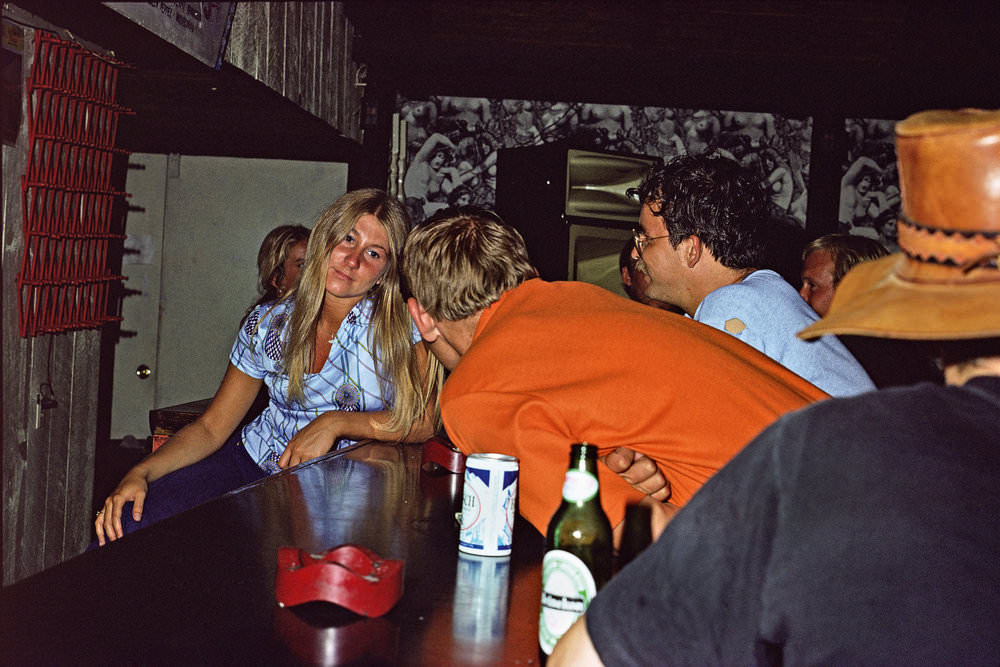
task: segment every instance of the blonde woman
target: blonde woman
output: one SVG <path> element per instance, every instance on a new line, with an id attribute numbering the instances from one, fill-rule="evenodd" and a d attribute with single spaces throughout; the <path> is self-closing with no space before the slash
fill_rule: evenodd
<path id="1" fill-rule="evenodd" d="M 382 191 L 370 189 L 347 193 L 332 204 L 317 221 L 307 246 L 306 261 L 299 283 L 277 302 L 256 307 L 244 321 L 232 350 L 229 365 L 218 392 L 205 413 L 128 472 L 104 504 L 94 523 L 99 545 L 284 468 L 302 463 L 350 442 L 368 438 L 390 441 L 419 442 L 431 436 L 437 423 L 437 392 L 442 376 L 440 365 L 427 354 L 400 294 L 398 265 L 410 224 L 402 204 Z M 271 397 L 263 413 L 241 430 L 234 432 L 264 383 Z"/>
<path id="2" fill-rule="evenodd" d="M 258 276 L 258 290 L 259 296 L 254 306 L 274 301 L 283 296 L 296 285 L 305 262 L 306 250 L 310 231 L 305 226 L 288 224 L 279 226 L 271 230 L 265 237 L 260 247 L 257 258 Z"/>

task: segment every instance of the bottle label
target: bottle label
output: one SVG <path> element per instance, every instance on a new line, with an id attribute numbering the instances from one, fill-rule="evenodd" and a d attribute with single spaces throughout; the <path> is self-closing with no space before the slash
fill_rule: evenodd
<path id="1" fill-rule="evenodd" d="M 578 470 L 568 470 L 566 475 L 562 492 L 563 497 L 566 501 L 573 502 L 583 502 L 591 499 L 598 493 L 599 485 L 598 479 L 594 476 L 587 472 Z"/>
<path id="2" fill-rule="evenodd" d="M 539 625 L 539 644 L 546 655 L 550 655 L 556 643 L 575 621 L 583 615 L 597 591 L 594 578 L 585 563 L 578 557 L 568 552 L 556 549 L 547 552 L 543 558 L 542 595 Z"/>

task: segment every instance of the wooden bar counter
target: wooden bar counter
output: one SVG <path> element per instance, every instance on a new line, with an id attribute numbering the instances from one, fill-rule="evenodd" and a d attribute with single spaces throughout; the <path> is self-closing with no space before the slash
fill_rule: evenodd
<path id="1" fill-rule="evenodd" d="M 421 446 L 362 443 L 268 478 L 0 590 L 0 661 L 5 664 L 278 665 L 296 664 L 431 665 L 530 665 L 538 663 L 537 633 L 543 541 L 537 531 L 518 517 L 511 559 L 459 559 L 455 514 L 461 503 L 462 475 L 421 470 Z M 405 560 L 405 591 L 396 606 L 381 618 L 366 619 L 323 601 L 283 609 L 276 604 L 274 587 L 279 546 L 295 546 L 316 554 L 348 542 L 364 546 L 385 558 Z"/>

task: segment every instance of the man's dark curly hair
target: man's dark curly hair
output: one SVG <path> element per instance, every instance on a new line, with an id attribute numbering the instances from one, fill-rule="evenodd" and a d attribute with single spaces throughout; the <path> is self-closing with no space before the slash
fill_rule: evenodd
<path id="1" fill-rule="evenodd" d="M 650 205 L 652 212 L 663 219 L 674 247 L 690 235 L 696 235 L 722 265 L 732 269 L 759 268 L 763 264 L 769 211 L 767 194 L 759 177 L 733 160 L 719 155 L 686 155 L 677 157 L 663 165 L 654 165 L 646 174 L 638 189 L 639 200 Z"/>

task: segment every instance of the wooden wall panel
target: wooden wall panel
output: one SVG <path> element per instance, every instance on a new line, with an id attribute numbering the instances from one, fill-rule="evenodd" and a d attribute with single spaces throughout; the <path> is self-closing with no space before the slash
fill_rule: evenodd
<path id="1" fill-rule="evenodd" d="M 32 338 L 31 371 L 26 393 L 29 404 L 36 401 L 36 394 L 43 385 L 51 385 L 59 407 L 43 411 L 40 420 L 41 427 L 36 432 L 38 439 L 31 448 L 42 450 L 43 464 L 32 476 L 40 486 L 23 489 L 32 498 L 40 491 L 38 512 L 24 513 L 32 525 L 40 523 L 43 527 L 42 535 L 42 567 L 50 567 L 62 561 L 64 531 L 66 523 L 65 510 L 65 497 L 68 486 L 67 476 L 68 440 L 70 429 L 69 421 L 60 418 L 69 411 L 74 347 L 72 333 L 65 335 L 43 335 Z M 31 526 L 25 525 L 26 534 Z M 41 520 L 31 519 L 36 515 Z"/>
<path id="2" fill-rule="evenodd" d="M 66 467 L 65 515 L 66 519 L 62 545 L 62 560 L 78 553 L 90 543 L 94 537 L 91 514 L 95 463 L 97 447 L 97 394 L 94 390 L 100 372 L 101 352 L 101 330 L 84 330 L 71 334 L 74 340 L 73 345 L 72 383 L 69 387 L 68 421 L 71 426 L 66 439 L 66 449 L 63 463 Z"/>
<path id="3" fill-rule="evenodd" d="M 301 57 L 303 48 L 302 27 L 302 4 L 297 2 L 285 3 L 285 49 L 283 55 L 285 64 L 283 86 L 283 95 L 296 104 L 308 110 L 308 104 L 304 95 L 303 85 L 304 73 L 302 69 Z"/>
<path id="4" fill-rule="evenodd" d="M 3 145 L 3 204 L 1 260 L 2 280 L 0 287 L 0 351 L 2 355 L 2 383 L 0 387 L 0 402 L 2 406 L 3 456 L 3 535 L 3 584 L 9 584 L 27 574 L 20 559 L 25 550 L 41 553 L 42 544 L 39 531 L 33 536 L 24 536 L 25 510 L 38 515 L 37 495 L 23 495 L 22 490 L 33 486 L 28 476 L 41 467 L 38 458 L 39 448 L 29 445 L 28 401 L 25 392 L 30 356 L 30 341 L 19 338 L 16 278 L 24 245 L 19 181 L 26 169 L 27 155 L 27 124 L 22 120 L 16 146 Z M 25 33 L 22 80 L 30 69 L 30 54 L 34 44 L 30 34 Z M 21 93 L 22 119 L 26 118 L 25 95 Z"/>
<path id="5" fill-rule="evenodd" d="M 327 80 L 325 86 L 330 115 L 339 119 L 343 111 L 340 101 L 343 95 L 345 78 L 344 68 L 338 66 L 342 58 L 342 51 L 347 30 L 347 24 L 343 17 L 343 9 L 339 3 L 334 5 L 334 14 L 330 32 L 324 47 L 329 55 L 329 63 Z"/>
<path id="6" fill-rule="evenodd" d="M 264 38 L 267 28 L 267 7 L 265 3 L 247 2 L 239 2 L 232 25 L 227 51 L 230 63 L 259 80 L 265 67 L 267 42 Z"/>
<path id="7" fill-rule="evenodd" d="M 316 27 L 319 35 L 324 37 L 321 43 L 316 45 L 315 51 L 316 55 L 316 70 L 314 76 L 314 88 L 316 99 L 316 115 L 321 118 L 328 118 L 331 110 L 329 88 L 326 82 L 328 78 L 326 74 L 335 68 L 335 62 L 328 48 L 330 42 L 331 28 L 335 10 L 334 6 L 328 3 L 317 3 L 317 18 Z"/>
<path id="8" fill-rule="evenodd" d="M 90 516 L 96 445 L 97 384 L 99 375 L 100 331 L 91 330 L 23 338 L 19 335 L 16 279 L 24 246 L 20 181 L 27 159 L 27 111 L 15 146 L 3 145 L 3 188 L 2 259 L 0 266 L 0 355 L 2 362 L 0 401 L 2 412 L 2 585 L 7 585 L 82 552 L 89 541 L 92 529 Z M 50 383 L 59 406 L 44 411 L 36 428 L 36 397 L 45 382 Z M 22 75 L 29 73 L 33 48 L 32 33 L 26 32 Z"/>
<path id="9" fill-rule="evenodd" d="M 285 21 L 286 8 L 284 3 L 276 2 L 267 2 L 267 32 L 264 38 L 267 44 L 267 51 L 266 68 L 260 80 L 278 93 L 284 95 L 284 81 Z"/>
<path id="10" fill-rule="evenodd" d="M 310 101 L 314 113 L 319 110 L 318 98 L 316 94 L 316 77 L 319 73 L 315 56 L 318 46 L 312 36 L 321 34 L 317 21 L 317 3 L 309 3 L 302 6 L 300 17 L 300 49 L 298 58 L 300 79 L 301 99 Z"/>
<path id="11" fill-rule="evenodd" d="M 248 36 L 251 40 L 248 46 L 252 51 L 254 55 L 255 68 L 251 73 L 255 79 L 261 80 L 267 70 L 268 49 L 269 43 L 267 39 L 270 18 L 267 4 L 263 3 L 252 2 L 250 3 L 240 3 L 238 7 L 247 6 L 252 23 Z"/>
<path id="12" fill-rule="evenodd" d="M 359 87 L 355 86 L 355 76 L 359 67 L 353 62 L 354 42 L 354 30 L 350 25 L 345 23 L 341 53 L 343 66 L 339 68 L 341 86 L 340 93 L 337 98 L 340 104 L 339 116 L 344 125 L 355 128 L 360 138 L 360 116 L 358 112 L 360 108 L 360 100 L 364 89 Z"/>
<path id="13" fill-rule="evenodd" d="M 225 60 L 246 72 L 301 107 L 337 129 L 346 137 L 361 141 L 360 110 L 364 88 L 353 85 L 358 65 L 353 61 L 354 47 L 354 30 L 347 18 L 340 2 L 264 2 L 238 4 Z"/>

